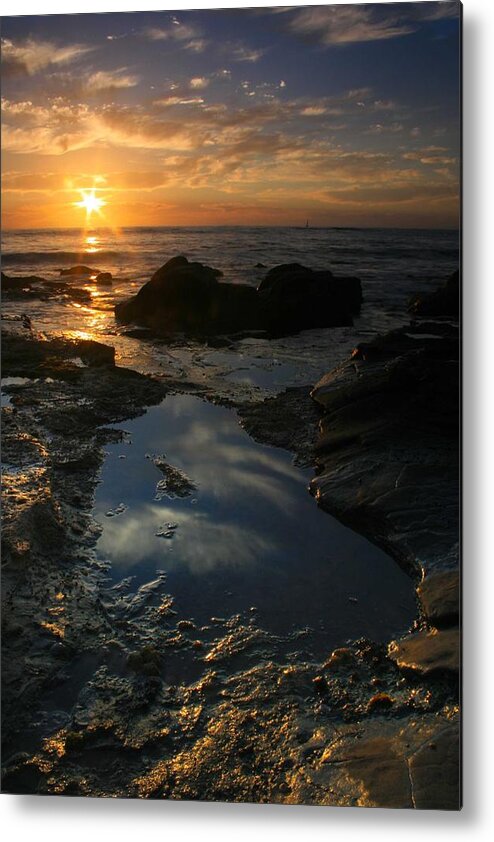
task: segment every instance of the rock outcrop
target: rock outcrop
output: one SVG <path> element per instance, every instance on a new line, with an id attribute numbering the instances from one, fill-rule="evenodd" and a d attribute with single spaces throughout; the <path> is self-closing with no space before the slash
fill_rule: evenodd
<path id="1" fill-rule="evenodd" d="M 54 298 L 66 297 L 78 302 L 90 302 L 91 298 L 90 292 L 84 289 L 74 286 L 70 283 L 61 281 L 48 280 L 38 276 L 7 276 L 2 272 L 1 277 L 2 289 L 2 293 L 6 298 L 13 299 L 28 299 L 37 298 L 43 300 L 48 300 Z"/>
<path id="2" fill-rule="evenodd" d="M 97 285 L 106 286 L 112 286 L 112 274 L 109 272 L 100 272 L 96 277 L 95 281 Z"/>
<path id="3" fill-rule="evenodd" d="M 422 296 L 418 296 L 412 299 L 409 305 L 409 310 L 414 316 L 439 317 L 450 317 L 454 318 L 459 316 L 460 306 L 460 284 L 459 271 L 455 271 L 443 286 L 429 294 Z"/>
<path id="4" fill-rule="evenodd" d="M 85 265 L 78 265 L 65 269 L 60 269 L 60 276 L 79 276 L 96 275 L 100 273 L 100 270 L 91 268 Z"/>
<path id="5" fill-rule="evenodd" d="M 306 328 L 314 328 L 352 324 L 352 315 L 359 312 L 362 301 L 362 293 L 360 280 L 352 277 L 344 278 L 336 278 L 331 271 L 314 271 L 299 264 L 293 263 L 278 266 L 269 271 L 259 286 L 258 291 L 266 311 L 269 327 L 275 334 L 280 327 L 291 332 Z"/>
<path id="6" fill-rule="evenodd" d="M 360 280 L 353 278 L 335 278 L 331 272 L 314 271 L 297 264 L 280 265 L 269 271 L 257 290 L 249 285 L 218 282 L 219 271 L 199 263 L 190 263 L 183 255 L 170 260 L 156 272 L 134 297 L 117 305 L 115 311 L 117 320 L 122 323 L 134 322 L 145 326 L 162 335 L 178 332 L 200 335 L 234 334 L 243 331 L 265 331 L 271 336 L 288 334 L 311 328 L 348 325 L 352 323 L 352 314 L 358 312 L 362 298 Z"/>

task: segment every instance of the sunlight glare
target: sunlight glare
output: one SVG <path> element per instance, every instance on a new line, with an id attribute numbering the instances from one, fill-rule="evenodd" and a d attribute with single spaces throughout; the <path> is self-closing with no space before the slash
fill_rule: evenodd
<path id="1" fill-rule="evenodd" d="M 73 203 L 77 207 L 84 208 L 86 211 L 86 218 L 89 219 L 94 211 L 95 212 L 101 215 L 101 208 L 106 205 L 106 201 L 103 199 L 96 196 L 95 190 L 94 188 L 90 190 L 81 190 L 81 201 Z"/>

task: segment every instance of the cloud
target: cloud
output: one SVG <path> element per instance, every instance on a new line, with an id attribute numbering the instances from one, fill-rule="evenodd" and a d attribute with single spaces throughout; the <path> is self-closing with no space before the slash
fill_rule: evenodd
<path id="1" fill-rule="evenodd" d="M 401 23 L 396 16 L 377 17 L 373 6 L 359 5 L 349 5 L 310 7 L 298 9 L 290 20 L 288 25 L 290 30 L 296 34 L 313 39 L 325 46 L 337 46 L 390 39 L 410 34 L 414 31 L 414 27 L 409 24 Z"/>
<path id="2" fill-rule="evenodd" d="M 405 152 L 402 156 L 404 160 L 417 161 L 423 165 L 442 166 L 448 166 L 457 164 L 457 158 L 447 153 L 450 151 L 445 147 L 429 146 L 416 150 Z"/>
<path id="3" fill-rule="evenodd" d="M 172 16 L 169 23 L 164 27 L 148 27 L 141 31 L 141 36 L 148 40 L 155 42 L 167 41 L 176 43 L 188 50 L 192 52 L 199 53 L 203 52 L 207 47 L 209 42 L 204 38 L 201 30 L 197 27 L 181 23 L 176 16 Z"/>
<path id="4" fill-rule="evenodd" d="M 333 5 L 301 8 L 285 7 L 272 8 L 272 13 L 284 15 L 287 19 L 287 27 L 289 31 L 304 38 L 312 40 L 326 47 L 388 40 L 413 34 L 424 24 L 446 18 L 453 18 L 459 16 L 459 2 L 443 2 L 406 3 Z"/>
<path id="5" fill-rule="evenodd" d="M 64 65 L 75 61 L 92 51 L 94 47 L 75 44 L 61 47 L 51 42 L 29 39 L 23 42 L 15 43 L 8 39 L 2 39 L 2 72 L 5 78 L 10 76 L 21 75 L 32 75 L 52 65 Z"/>
<path id="6" fill-rule="evenodd" d="M 169 96 L 153 101 L 153 105 L 165 108 L 170 108 L 177 105 L 184 106 L 196 106 L 204 104 L 204 99 L 200 97 L 190 97 L 186 98 L 178 96 Z"/>
<path id="7" fill-rule="evenodd" d="M 204 51 L 207 47 L 209 43 L 206 39 L 200 38 L 194 38 L 188 42 L 184 45 L 186 49 L 192 52 L 196 53 L 200 53 Z"/>
<path id="8" fill-rule="evenodd" d="M 367 134 L 380 135 L 388 133 L 395 134 L 403 132 L 405 127 L 402 123 L 396 122 L 388 124 L 382 124 L 380 123 L 372 124 L 366 132 Z"/>
<path id="9" fill-rule="evenodd" d="M 206 77 L 195 77 L 190 79 L 189 86 L 192 90 L 202 90 L 208 87 L 210 80 Z"/>
<path id="10" fill-rule="evenodd" d="M 234 45 L 227 45 L 225 49 L 233 60 L 239 62 L 245 62 L 254 63 L 258 61 L 266 54 L 267 50 L 261 48 L 255 49 L 239 44 Z"/>
<path id="11" fill-rule="evenodd" d="M 460 4 L 455 0 L 438 0 L 437 2 L 417 3 L 410 4 L 409 10 L 404 9 L 404 13 L 407 13 L 419 20 L 430 21 L 436 21 L 441 19 L 458 17 L 460 13 Z"/>
<path id="12" fill-rule="evenodd" d="M 83 84 L 84 91 L 88 94 L 107 92 L 111 92 L 120 89 L 132 88 L 138 85 L 140 80 L 137 76 L 129 74 L 126 68 L 120 68 L 112 71 L 98 71 L 91 74 Z"/>

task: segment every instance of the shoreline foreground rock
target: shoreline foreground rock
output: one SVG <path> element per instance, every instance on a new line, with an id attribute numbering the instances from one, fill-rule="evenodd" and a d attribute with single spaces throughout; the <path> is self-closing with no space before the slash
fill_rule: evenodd
<path id="1" fill-rule="evenodd" d="M 454 810 L 460 808 L 458 668 L 459 597 L 458 554 L 458 329 L 454 323 L 423 321 L 359 347 L 348 360 L 323 378 L 310 395 L 308 386 L 294 388 L 268 401 L 238 407 L 244 426 L 257 438 L 292 450 L 307 464 L 319 463 L 311 488 L 322 506 L 387 550 L 415 576 L 421 613 L 411 633 L 386 645 L 358 639 L 330 652 L 322 664 L 302 657 L 286 664 L 266 655 L 268 643 L 237 620 L 225 619 L 213 638 L 176 613 L 164 578 L 133 592 L 108 586 L 107 564 L 94 556 L 98 530 L 93 518 L 94 494 L 106 445 L 125 436 L 113 426 L 185 385 L 170 379 L 163 383 L 115 365 L 113 350 L 96 342 L 37 336 L 27 316 L 4 317 L 3 348 L 5 375 L 30 381 L 5 386 L 13 402 L 2 409 L 5 457 L 3 558 L 4 734 L 4 791 L 23 793 L 245 801 Z M 37 726 L 54 686 L 73 694 L 75 703 L 64 719 L 47 718 L 41 737 Z M 186 655 L 200 679 L 178 683 L 172 666 Z M 220 648 L 225 654 L 218 670 L 211 654 Z M 82 664 L 87 673 L 78 684 Z"/>
<path id="2" fill-rule="evenodd" d="M 312 460 L 317 466 L 310 488 L 321 507 L 389 552 L 415 579 L 420 616 L 410 634 L 389 642 L 384 660 L 401 674 L 401 688 L 410 687 L 410 711 L 396 709 L 396 690 L 388 676 L 372 679 L 380 691 L 368 704 L 374 715 L 359 723 L 359 741 L 355 744 L 355 733 L 341 733 L 337 747 L 326 750 L 328 765 L 318 769 L 318 784 L 332 786 L 336 777 L 328 764 L 338 763 L 339 774 L 367 793 L 365 802 L 378 806 L 457 810 L 460 806 L 459 678 L 460 663 L 460 615 L 459 528 L 460 516 L 459 411 L 460 383 L 458 314 L 459 310 L 459 278 L 456 273 L 443 288 L 425 297 L 419 307 L 424 319 L 357 347 L 350 358 L 321 378 L 310 394 L 319 412 L 319 428 L 316 433 L 307 390 L 299 386 L 253 407 L 245 404 L 238 409 L 244 426 L 250 434 L 267 443 L 289 446 L 307 462 L 307 436 L 312 434 Z M 335 673 L 350 680 L 359 649 L 358 643 L 333 653 L 317 680 L 331 693 Z M 419 693 L 434 697 L 434 715 L 412 713 L 412 699 Z M 278 430 L 282 418 L 284 431 Z"/>
<path id="3" fill-rule="evenodd" d="M 224 283 L 219 281 L 221 271 L 196 262 L 190 262 L 182 255 L 170 260 L 154 273 L 151 279 L 131 299 L 115 305 L 116 320 L 123 324 L 134 323 L 150 328 L 158 334 L 181 332 L 197 335 L 232 334 L 241 331 L 264 331 L 271 336 L 287 335 L 306 329 L 351 325 L 353 315 L 359 312 L 362 299 L 361 283 L 357 278 L 336 278 L 331 271 L 314 271 L 296 263 L 278 266 L 269 271 L 257 289 L 247 284 Z"/>

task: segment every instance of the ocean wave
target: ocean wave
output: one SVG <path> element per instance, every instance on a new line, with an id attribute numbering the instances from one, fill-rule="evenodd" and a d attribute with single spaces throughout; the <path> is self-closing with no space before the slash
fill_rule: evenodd
<path id="1" fill-rule="evenodd" d="M 121 259 L 127 256 L 124 252 L 112 251 L 82 251 L 53 251 L 49 252 L 45 251 L 8 252 L 2 254 L 1 260 L 3 265 L 21 265 L 38 263 L 51 264 L 77 264 L 84 260 L 86 262 L 100 262 L 106 260 Z"/>

